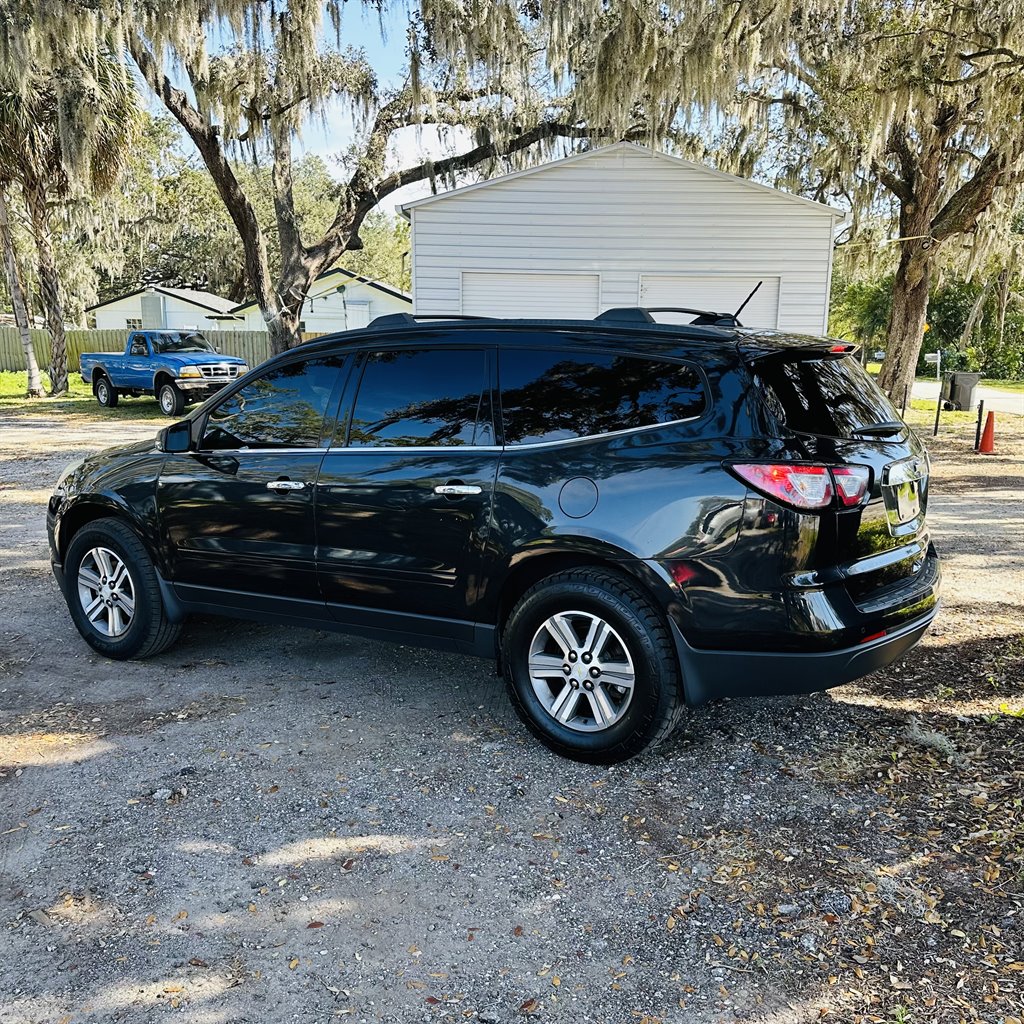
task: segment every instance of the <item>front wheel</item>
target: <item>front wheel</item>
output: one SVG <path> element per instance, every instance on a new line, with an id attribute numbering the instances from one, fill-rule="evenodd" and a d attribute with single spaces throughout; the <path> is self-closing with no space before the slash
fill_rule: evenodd
<path id="1" fill-rule="evenodd" d="M 72 618 L 80 634 L 93 649 L 107 657 L 119 660 L 150 657 L 171 645 L 180 634 L 181 626 L 171 622 L 166 615 L 154 566 L 142 542 L 126 524 L 113 517 L 92 521 L 76 533 L 69 547 L 65 564 L 66 597 Z"/>
<path id="2" fill-rule="evenodd" d="M 536 584 L 516 603 L 501 640 L 502 663 L 513 707 L 534 735 L 555 752 L 578 761 L 608 764 L 621 762 L 664 740 L 673 731 L 682 713 L 681 689 L 675 651 L 666 621 L 650 600 L 629 578 L 609 570 L 585 568 L 557 574 Z"/>
<path id="3" fill-rule="evenodd" d="M 106 376 L 102 376 L 96 381 L 95 388 L 95 396 L 99 405 L 106 408 L 113 408 L 117 406 L 119 396 L 117 391 Z"/>
<path id="4" fill-rule="evenodd" d="M 165 415 L 171 417 L 180 417 L 186 405 L 185 395 L 177 386 L 169 382 L 161 385 L 158 390 L 158 399 L 161 411 Z"/>

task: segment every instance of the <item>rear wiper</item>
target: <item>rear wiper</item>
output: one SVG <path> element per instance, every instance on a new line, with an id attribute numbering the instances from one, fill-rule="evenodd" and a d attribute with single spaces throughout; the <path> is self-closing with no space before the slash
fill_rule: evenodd
<path id="1" fill-rule="evenodd" d="M 905 424 L 897 421 L 890 421 L 855 428 L 850 432 L 856 436 L 886 436 L 896 434 L 902 432 L 905 428 Z"/>

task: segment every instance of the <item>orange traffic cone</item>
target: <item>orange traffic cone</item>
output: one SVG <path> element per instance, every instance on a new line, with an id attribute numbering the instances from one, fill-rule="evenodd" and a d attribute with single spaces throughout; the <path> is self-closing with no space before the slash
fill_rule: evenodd
<path id="1" fill-rule="evenodd" d="M 978 450 L 979 454 L 994 454 L 994 436 L 995 416 L 994 412 L 990 411 L 987 416 L 985 425 L 980 444 Z"/>

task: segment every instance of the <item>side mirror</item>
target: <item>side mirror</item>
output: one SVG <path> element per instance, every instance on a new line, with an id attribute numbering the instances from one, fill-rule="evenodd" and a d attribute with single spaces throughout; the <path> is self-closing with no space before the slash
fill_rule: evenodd
<path id="1" fill-rule="evenodd" d="M 190 420 L 182 420 L 161 430 L 158 435 L 158 446 L 161 451 L 167 453 L 185 453 L 192 450 L 192 424 Z"/>

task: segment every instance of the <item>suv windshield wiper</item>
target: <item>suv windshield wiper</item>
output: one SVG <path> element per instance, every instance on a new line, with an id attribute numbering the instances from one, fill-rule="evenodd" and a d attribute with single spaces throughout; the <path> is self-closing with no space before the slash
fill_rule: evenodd
<path id="1" fill-rule="evenodd" d="M 862 426 L 852 429 L 851 433 L 856 436 L 885 436 L 901 433 L 905 427 L 905 423 L 894 421 L 889 421 L 880 423 Z"/>

